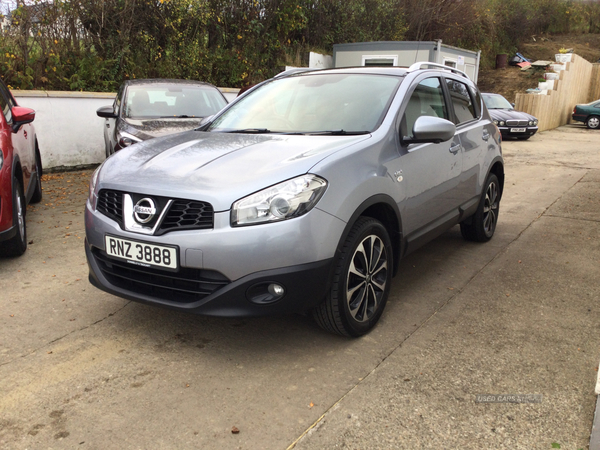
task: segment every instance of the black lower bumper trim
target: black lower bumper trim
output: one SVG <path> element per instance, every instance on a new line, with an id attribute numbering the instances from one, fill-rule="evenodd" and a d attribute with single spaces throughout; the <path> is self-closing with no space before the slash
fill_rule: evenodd
<path id="1" fill-rule="evenodd" d="M 90 271 L 89 276 L 90 283 L 102 290 L 117 296 L 142 303 L 211 316 L 228 317 L 245 317 L 278 314 L 299 313 L 304 312 L 318 305 L 324 298 L 329 286 L 330 274 L 333 258 L 313 263 L 256 272 L 231 282 L 217 291 L 199 301 L 186 303 L 156 298 L 146 295 L 122 289 L 112 284 L 104 277 L 86 240 L 85 244 L 86 254 Z M 285 287 L 285 295 L 279 300 L 273 303 L 265 304 L 256 304 L 248 300 L 247 295 L 248 289 L 260 283 L 275 283 Z"/>

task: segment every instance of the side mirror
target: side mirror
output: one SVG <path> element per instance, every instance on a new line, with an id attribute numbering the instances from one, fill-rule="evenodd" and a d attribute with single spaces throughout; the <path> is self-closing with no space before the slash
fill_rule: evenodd
<path id="1" fill-rule="evenodd" d="M 421 143 L 440 143 L 452 139 L 456 132 L 456 128 L 455 124 L 443 118 L 428 116 L 420 116 L 415 122 L 413 129 L 413 137 L 403 137 L 402 141 L 406 144 Z"/>
<path id="2" fill-rule="evenodd" d="M 20 126 L 29 123 L 33 122 L 35 118 L 35 111 L 29 108 L 18 106 L 16 106 L 11 109 L 13 123 L 12 126 L 12 130 L 15 134 L 19 130 Z"/>
<path id="3" fill-rule="evenodd" d="M 97 115 L 102 118 L 115 118 L 119 117 L 115 114 L 112 106 L 104 106 L 106 107 L 102 107 L 97 110 Z"/>
<path id="4" fill-rule="evenodd" d="M 515 107 L 515 103 L 510 103 L 513 108 Z"/>

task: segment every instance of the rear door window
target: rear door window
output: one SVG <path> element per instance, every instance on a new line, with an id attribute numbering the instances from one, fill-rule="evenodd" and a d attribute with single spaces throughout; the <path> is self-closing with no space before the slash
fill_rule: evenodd
<path id="1" fill-rule="evenodd" d="M 478 118 L 478 111 L 475 106 L 474 102 L 467 84 L 451 79 L 446 79 L 446 83 L 450 96 L 455 116 L 455 120 L 454 121 L 457 125 L 474 120 Z"/>

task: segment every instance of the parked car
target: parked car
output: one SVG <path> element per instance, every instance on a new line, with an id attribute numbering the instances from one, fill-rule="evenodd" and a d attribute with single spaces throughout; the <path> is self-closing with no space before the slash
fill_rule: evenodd
<path id="1" fill-rule="evenodd" d="M 91 284 L 113 294 L 140 302 L 214 316 L 249 316 L 309 311 L 324 329 L 347 336 L 359 336 L 371 330 L 382 314 L 400 258 L 459 223 L 464 238 L 485 243 L 494 236 L 505 177 L 499 135 L 474 83 L 463 73 L 443 66 L 419 63 L 408 68 L 374 67 L 323 70 L 273 78 L 238 98 L 199 129 L 135 144 L 109 158 L 93 173 L 86 209 L 86 248 Z"/>
<path id="2" fill-rule="evenodd" d="M 42 186 L 41 182 L 42 164 L 35 129 L 32 123 L 35 117 L 35 110 L 19 106 L 11 93 L 4 83 L 0 79 L 0 107 L 4 113 L 0 117 L 0 254 L 10 256 L 20 256 L 26 251 L 28 243 L 26 229 L 26 210 L 27 204 L 42 201 Z"/>
<path id="3" fill-rule="evenodd" d="M 574 107 L 572 115 L 572 120 L 582 122 L 590 129 L 598 129 L 600 126 L 600 100 L 598 100 L 585 104 L 579 104 Z"/>
<path id="4" fill-rule="evenodd" d="M 513 137 L 522 140 L 527 140 L 538 131 L 538 120 L 533 116 L 524 112 L 516 111 L 513 105 L 506 98 L 499 94 L 487 93 L 482 93 L 483 100 L 494 122 L 498 126 L 503 138 Z"/>
<path id="5" fill-rule="evenodd" d="M 159 136 L 190 130 L 199 126 L 203 119 L 216 113 L 226 105 L 227 101 L 223 95 L 215 86 L 203 82 L 184 80 L 155 79 L 126 80 L 121 86 L 112 106 L 105 106 L 97 110 L 97 115 L 105 119 L 104 135 L 106 158 L 116 151 L 135 143 Z"/>

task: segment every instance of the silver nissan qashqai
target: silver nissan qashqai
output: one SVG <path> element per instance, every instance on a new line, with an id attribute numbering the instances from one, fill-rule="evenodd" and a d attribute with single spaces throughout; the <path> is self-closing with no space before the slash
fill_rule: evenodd
<path id="1" fill-rule="evenodd" d="M 271 79 L 248 91 L 198 129 L 137 143 L 108 158 L 92 176 L 86 210 L 86 250 L 92 285 L 127 299 L 213 316 L 253 316 L 278 313 L 311 312 L 321 327 L 346 336 L 360 336 L 374 327 L 383 311 L 400 258 L 459 223 L 464 238 L 484 243 L 493 237 L 505 178 L 498 130 L 492 121 L 473 82 L 461 71 L 428 63 L 418 63 L 408 68 L 363 67 L 302 72 Z"/>

